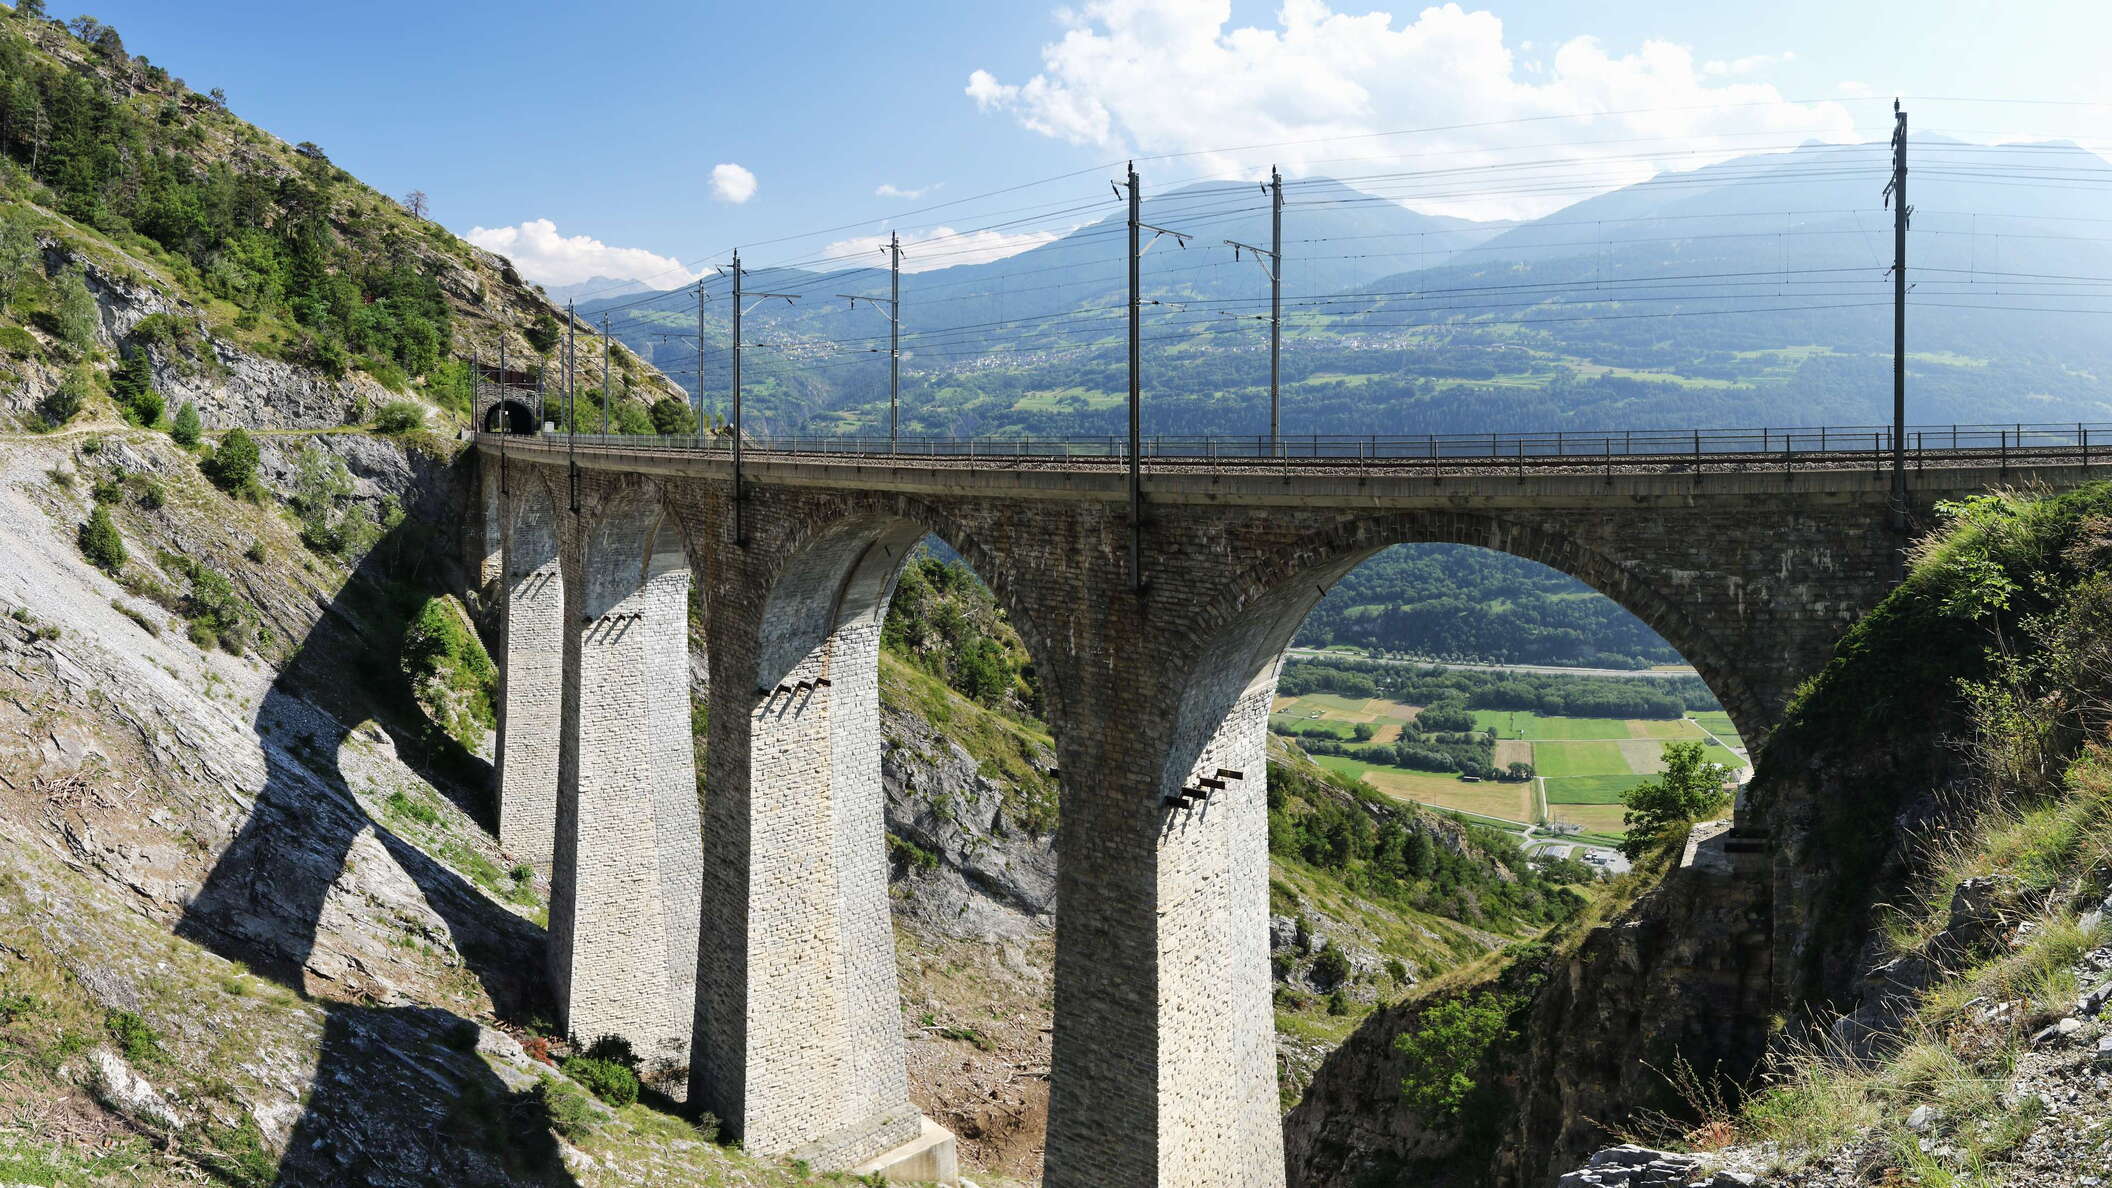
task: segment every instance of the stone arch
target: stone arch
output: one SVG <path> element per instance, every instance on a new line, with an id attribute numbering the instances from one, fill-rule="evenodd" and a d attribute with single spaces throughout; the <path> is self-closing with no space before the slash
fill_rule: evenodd
<path id="1" fill-rule="evenodd" d="M 553 981 L 567 1028 L 577 1038 L 621 1035 L 647 1063 L 673 1069 L 686 1061 L 696 971 L 701 848 L 689 701 L 689 610 L 691 555 L 686 537 L 654 484 L 634 481 L 599 485 L 574 521 L 568 567 L 577 575 L 567 599 L 565 745 L 561 760 L 549 934 Z"/>
<path id="2" fill-rule="evenodd" d="M 784 546 L 776 552 L 764 575 L 773 585 L 818 542 L 857 521 L 876 526 L 888 521 L 903 521 L 918 527 L 919 535 L 934 535 L 956 551 L 986 584 L 1036 660 L 1055 653 L 1052 640 L 1043 635 L 1032 606 L 1019 596 L 1017 565 L 992 550 L 979 533 L 940 506 L 904 494 L 876 493 L 835 500 L 835 515 L 803 518 L 784 536 Z M 883 613 L 892 584 L 881 598 Z"/>
<path id="3" fill-rule="evenodd" d="M 1759 696 L 1719 637 L 1652 582 L 1652 576 L 1550 528 L 1502 516 L 1444 510 L 1346 517 L 1308 536 L 1293 547 L 1271 553 L 1228 581 L 1229 596 L 1206 610 L 1202 634 L 1213 639 L 1251 614 L 1284 619 L 1281 642 L 1265 647 L 1253 670 L 1280 654 L 1322 591 L 1377 552 L 1397 544 L 1460 544 L 1486 548 L 1542 564 L 1586 584 L 1644 622 L 1685 658 L 1724 706 L 1743 738 L 1756 748 L 1772 728 L 1778 707 Z M 1279 606 L 1269 601 L 1280 594 L 1290 599 Z"/>
<path id="4" fill-rule="evenodd" d="M 1347 517 L 1267 556 L 1228 578 L 1225 595 L 1200 609 L 1194 647 L 1184 654 L 1176 678 L 1170 740 L 1151 788 L 1161 814 L 1156 881 L 1158 927 L 1159 1159 L 1162 1173 L 1178 1167 L 1195 1183 L 1279 1184 L 1282 1152 L 1275 1093 L 1268 937 L 1267 722 L 1285 649 L 1324 589 L 1384 547 L 1402 543 L 1455 543 L 1490 547 L 1552 566 L 1602 590 L 1660 632 L 1730 699 L 1747 694 L 1711 637 L 1637 575 L 1565 537 L 1496 517 L 1443 511 Z M 1749 722 L 1753 702 L 1739 702 Z"/>
<path id="5" fill-rule="evenodd" d="M 554 853 L 564 697 L 565 580 L 560 557 L 563 526 L 558 498 L 541 477 L 541 467 L 515 467 L 499 493 L 501 643 L 498 728 L 495 746 L 500 845 L 513 858 L 548 873 Z"/>
<path id="6" fill-rule="evenodd" d="M 535 409 L 524 401 L 509 398 L 496 401 L 488 406 L 484 414 L 482 429 L 488 433 L 503 433 L 517 435 L 533 435 L 539 431 Z"/>

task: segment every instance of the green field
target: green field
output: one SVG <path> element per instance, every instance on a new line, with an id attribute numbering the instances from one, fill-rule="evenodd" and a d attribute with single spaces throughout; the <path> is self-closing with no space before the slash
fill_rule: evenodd
<path id="1" fill-rule="evenodd" d="M 1743 741 L 1738 734 L 1727 713 L 1720 711 L 1694 712 L 1690 716 L 1700 727 L 1712 733 L 1731 746 L 1741 748 L 1745 747 Z"/>
<path id="2" fill-rule="evenodd" d="M 1632 774 L 1604 774 L 1548 778 L 1545 783 L 1547 800 L 1550 805 L 1618 805 L 1625 790 L 1644 781 L 1648 776 Z"/>
<path id="3" fill-rule="evenodd" d="M 1544 717 L 1530 711 L 1473 710 L 1476 728 L 1497 730 L 1498 737 L 1538 741 L 1648 739 L 1690 739 L 1702 737 L 1695 723 L 1682 719 L 1643 719 L 1631 720 L 1600 718 Z"/>
<path id="4" fill-rule="evenodd" d="M 1300 735 L 1323 731 L 1338 739 L 1347 741 L 1354 738 L 1354 728 L 1352 724 L 1335 719 L 1315 719 L 1303 714 L 1278 713 L 1270 715 L 1270 727 L 1279 734 Z"/>
<path id="5" fill-rule="evenodd" d="M 1423 772 L 1367 762 L 1344 756 L 1313 756 L 1313 761 L 1330 770 L 1359 779 L 1384 795 L 1515 824 L 1533 821 L 1536 815 L 1531 782 L 1463 781 L 1458 775 Z"/>
<path id="6" fill-rule="evenodd" d="M 1552 778 L 1634 774 L 1619 742 L 1602 742 L 1537 742 L 1533 744 L 1535 774 Z"/>

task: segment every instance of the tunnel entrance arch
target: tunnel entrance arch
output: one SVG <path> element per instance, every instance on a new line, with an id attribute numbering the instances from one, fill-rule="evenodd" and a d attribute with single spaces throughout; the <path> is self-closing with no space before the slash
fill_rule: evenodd
<path id="1" fill-rule="evenodd" d="M 512 397 L 491 402 L 485 410 L 482 422 L 483 432 L 519 435 L 533 435 L 539 432 L 535 409 L 527 402 Z"/>

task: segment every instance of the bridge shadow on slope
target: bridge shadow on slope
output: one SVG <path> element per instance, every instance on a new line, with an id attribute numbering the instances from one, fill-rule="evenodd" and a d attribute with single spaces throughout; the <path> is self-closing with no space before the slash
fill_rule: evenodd
<path id="1" fill-rule="evenodd" d="M 445 489 L 432 494 L 369 552 L 284 666 L 254 718 L 266 761 L 266 779 L 248 818 L 187 908 L 175 931 L 311 999 L 326 1017 L 317 1071 L 277 1172 L 278 1185 L 571 1185 L 545 1112 L 529 1093 L 514 1094 L 466 1044 L 467 1024 L 453 1012 L 428 1007 L 372 1005 L 394 990 L 355 960 L 340 959 L 317 940 L 322 931 L 349 922 L 332 918 L 329 899 L 361 834 L 370 831 L 436 914 L 500 1019 L 548 1013 L 541 929 L 506 910 L 367 813 L 353 796 L 337 756 L 356 732 L 374 738 L 370 720 L 415 770 L 481 820 L 491 819 L 489 767 L 428 726 L 398 665 L 405 625 L 421 597 L 448 589 L 444 529 L 459 513 Z"/>

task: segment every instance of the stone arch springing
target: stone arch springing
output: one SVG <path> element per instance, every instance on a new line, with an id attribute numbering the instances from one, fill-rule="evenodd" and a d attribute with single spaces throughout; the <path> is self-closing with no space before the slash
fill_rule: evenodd
<path id="1" fill-rule="evenodd" d="M 570 567 L 577 576 L 567 603 L 566 745 L 561 760 L 550 926 L 553 980 L 567 1028 L 578 1039 L 621 1035 L 651 1067 L 675 1068 L 686 1062 L 695 977 L 701 856 L 689 705 L 690 550 L 685 535 L 651 484 L 632 482 L 597 491 L 573 523 Z"/>

